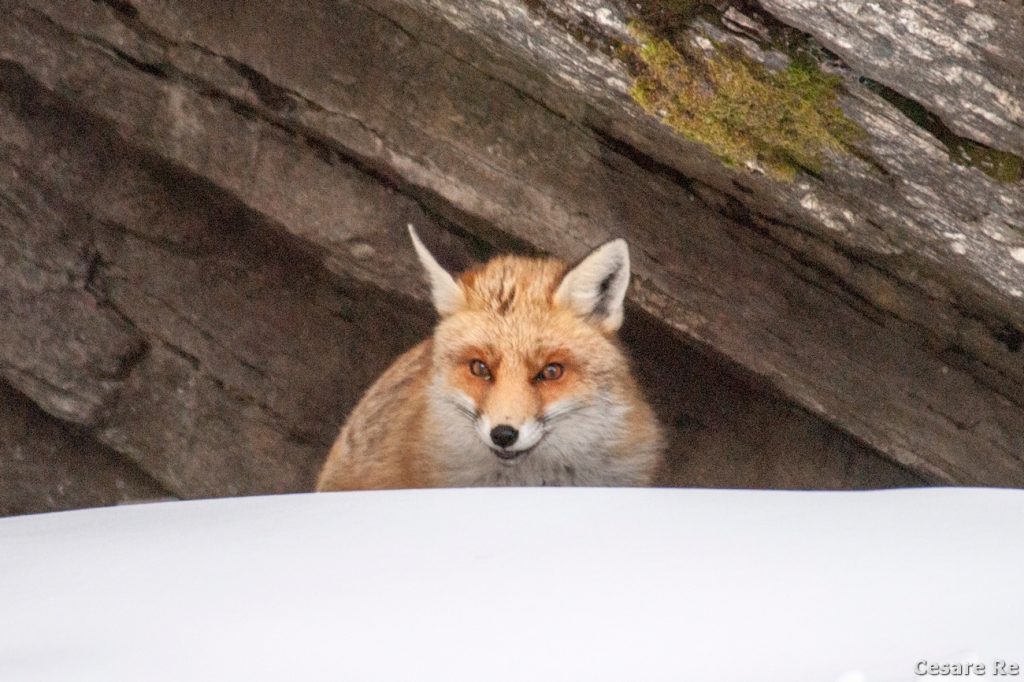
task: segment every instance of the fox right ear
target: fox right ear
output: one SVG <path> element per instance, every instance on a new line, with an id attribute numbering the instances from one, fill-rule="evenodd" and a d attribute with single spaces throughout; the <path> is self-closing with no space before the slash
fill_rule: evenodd
<path id="1" fill-rule="evenodd" d="M 584 318 L 591 320 L 607 333 L 613 333 L 619 329 L 623 321 L 623 311 L 625 295 L 630 281 L 630 264 L 628 247 L 624 239 L 615 239 L 595 249 L 577 265 L 566 273 L 554 296 L 554 303 L 568 307 Z"/>
<path id="2" fill-rule="evenodd" d="M 465 295 L 461 287 L 454 279 L 436 260 L 423 244 L 411 222 L 407 227 L 414 247 L 421 263 L 428 276 L 434 305 L 438 313 L 443 317 L 451 314 L 465 303 Z"/>

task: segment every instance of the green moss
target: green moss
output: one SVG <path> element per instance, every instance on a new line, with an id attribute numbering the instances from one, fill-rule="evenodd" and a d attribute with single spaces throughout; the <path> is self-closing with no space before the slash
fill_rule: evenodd
<path id="1" fill-rule="evenodd" d="M 632 97 L 645 109 L 684 135 L 706 145 L 727 164 L 738 166 L 755 163 L 777 178 L 792 179 L 800 168 L 818 174 L 828 154 L 849 150 L 865 133 L 844 115 L 836 101 L 839 79 L 823 73 L 809 59 L 794 59 L 788 68 L 779 72 L 769 71 L 741 54 L 716 48 L 715 54 L 709 57 L 695 50 L 685 52 L 678 50 L 667 40 L 656 38 L 634 25 L 633 33 L 639 44 L 634 48 Z"/>
<path id="2" fill-rule="evenodd" d="M 1001 182 L 1008 183 L 1020 181 L 1024 176 L 1024 159 L 1011 153 L 993 149 L 962 138 L 957 138 L 955 143 L 947 143 L 947 147 L 951 148 L 951 158 L 957 163 L 977 168 L 991 177 Z"/>

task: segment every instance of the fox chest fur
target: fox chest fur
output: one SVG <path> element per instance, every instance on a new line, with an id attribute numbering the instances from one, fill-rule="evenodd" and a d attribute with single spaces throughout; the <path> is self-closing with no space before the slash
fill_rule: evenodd
<path id="1" fill-rule="evenodd" d="M 502 256 L 455 278 L 438 265 L 409 226 L 414 245 L 429 278 L 434 304 L 441 318 L 432 337 L 405 353 L 372 385 L 345 422 L 321 472 L 317 490 L 435 487 L 561 485 L 649 485 L 661 463 L 662 438 L 655 416 L 636 385 L 615 334 L 622 322 L 624 297 L 629 280 L 628 248 L 621 239 L 603 245 L 572 269 L 559 260 Z"/>

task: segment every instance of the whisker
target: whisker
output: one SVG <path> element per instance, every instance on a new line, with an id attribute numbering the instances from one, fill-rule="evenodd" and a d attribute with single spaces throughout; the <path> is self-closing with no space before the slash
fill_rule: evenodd
<path id="1" fill-rule="evenodd" d="M 461 401 L 454 399 L 450 399 L 446 401 L 455 408 L 459 412 L 463 414 L 473 421 L 480 415 L 477 410 L 468 406 Z"/>

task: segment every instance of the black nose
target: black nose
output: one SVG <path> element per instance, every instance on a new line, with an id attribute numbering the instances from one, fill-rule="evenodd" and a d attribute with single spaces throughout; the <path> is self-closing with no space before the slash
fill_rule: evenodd
<path id="1" fill-rule="evenodd" d="M 493 428 L 490 433 L 491 440 L 498 446 L 503 448 L 508 447 L 515 443 L 518 437 L 518 430 L 511 426 L 504 423 Z"/>

